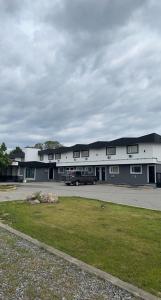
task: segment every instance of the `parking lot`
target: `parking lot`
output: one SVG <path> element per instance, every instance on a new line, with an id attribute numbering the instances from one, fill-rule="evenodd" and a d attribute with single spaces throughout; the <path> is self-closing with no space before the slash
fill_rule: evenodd
<path id="1" fill-rule="evenodd" d="M 116 186 L 108 184 L 87 185 L 75 186 L 67 186 L 61 182 L 44 182 L 42 183 L 35 182 L 31 183 L 23 183 L 17 185 L 17 189 L 12 191 L 6 192 L 0 192 L 0 201 L 13 200 L 17 200 L 24 199 L 28 195 L 32 194 L 34 192 L 38 191 L 47 192 L 51 192 L 55 193 L 59 196 L 77 196 L 107 201 L 115 203 L 123 204 L 151 209 L 157 210 L 161 210 L 161 189 L 150 187 L 136 187 L 120 186 Z"/>

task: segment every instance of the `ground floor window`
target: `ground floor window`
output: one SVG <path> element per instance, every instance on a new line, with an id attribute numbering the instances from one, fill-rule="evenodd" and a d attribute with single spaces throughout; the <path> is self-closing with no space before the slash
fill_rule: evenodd
<path id="1" fill-rule="evenodd" d="M 93 173 L 93 171 L 92 167 L 85 167 L 85 171 L 89 173 Z"/>
<path id="2" fill-rule="evenodd" d="M 80 171 L 82 175 L 94 174 L 94 168 L 92 167 L 79 166 L 76 166 L 72 167 L 67 167 L 65 168 L 64 166 L 64 173 L 67 173 L 68 174 L 74 171 Z M 60 168 L 59 166 L 58 172 L 60 173 Z"/>
<path id="3" fill-rule="evenodd" d="M 142 174 L 142 165 L 131 165 L 130 168 L 130 174 Z"/>
<path id="4" fill-rule="evenodd" d="M 58 169 L 58 173 L 64 173 L 64 167 L 59 167 Z"/>
<path id="5" fill-rule="evenodd" d="M 76 167 L 76 170 L 79 171 L 83 171 L 83 167 Z"/>
<path id="6" fill-rule="evenodd" d="M 109 166 L 109 174 L 119 174 L 119 166 Z"/>
<path id="7" fill-rule="evenodd" d="M 35 168 L 26 168 L 26 178 L 29 179 L 35 179 Z"/>

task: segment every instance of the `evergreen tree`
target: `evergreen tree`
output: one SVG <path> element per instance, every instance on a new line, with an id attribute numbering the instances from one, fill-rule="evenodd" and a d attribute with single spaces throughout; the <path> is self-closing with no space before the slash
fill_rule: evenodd
<path id="1" fill-rule="evenodd" d="M 2 143 L 0 146 L 0 169 L 2 169 L 6 167 L 10 164 L 10 161 L 9 156 L 6 151 L 7 151 L 7 147 L 6 147 L 5 143 Z"/>

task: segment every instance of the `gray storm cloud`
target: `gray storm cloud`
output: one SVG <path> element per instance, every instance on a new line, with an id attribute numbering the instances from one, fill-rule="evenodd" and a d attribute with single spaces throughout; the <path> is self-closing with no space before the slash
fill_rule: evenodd
<path id="1" fill-rule="evenodd" d="M 104 0 L 100 1 L 94 0 L 78 0 L 40 1 L 1 0 L 0 5 L 0 136 L 0 142 L 5 141 L 9 147 L 31 145 L 39 141 L 50 139 L 55 139 L 65 144 L 86 143 L 96 140 L 107 140 L 123 136 L 135 136 L 153 132 L 161 133 L 160 119 L 161 115 L 161 91 L 160 87 L 161 77 L 160 67 L 161 63 L 161 54 L 160 22 L 161 4 L 156 0 Z"/>

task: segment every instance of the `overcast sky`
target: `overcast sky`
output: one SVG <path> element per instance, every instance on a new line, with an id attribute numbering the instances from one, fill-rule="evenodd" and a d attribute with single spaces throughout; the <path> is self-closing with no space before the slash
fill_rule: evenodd
<path id="1" fill-rule="evenodd" d="M 0 0 L 0 142 L 5 141 L 8 147 L 32 145 L 45 140 L 57 140 L 66 145 L 78 143 L 87 143 L 97 140 L 108 140 L 126 136 L 138 136 L 153 132 L 161 133 L 161 1 L 156 0 L 43 0 Z"/>

